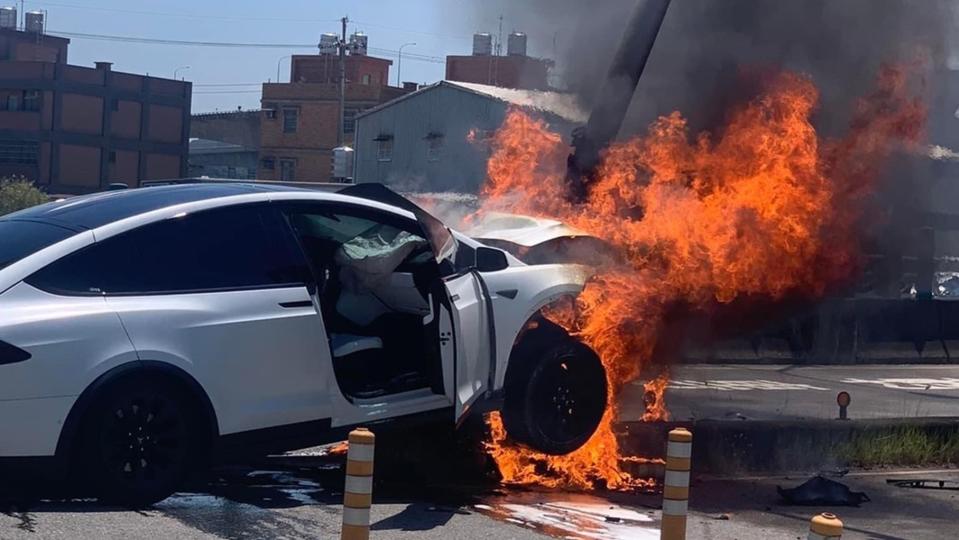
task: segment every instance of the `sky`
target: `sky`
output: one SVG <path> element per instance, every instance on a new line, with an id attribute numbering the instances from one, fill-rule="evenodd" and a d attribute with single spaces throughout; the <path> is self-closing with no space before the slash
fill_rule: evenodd
<path id="1" fill-rule="evenodd" d="M 392 59 L 391 84 L 397 84 L 397 50 L 406 43 L 416 43 L 403 48 L 402 80 L 429 83 L 443 79 L 445 55 L 471 53 L 473 31 L 498 32 L 500 12 L 477 8 L 488 3 L 481 0 L 180 0 L 24 0 L 25 11 L 46 10 L 48 34 L 62 32 L 157 39 L 214 42 L 289 44 L 315 44 L 323 32 L 340 32 L 340 17 L 349 16 L 348 34 L 360 30 L 369 35 L 370 54 Z M 96 61 L 112 61 L 114 70 L 155 76 L 184 78 L 194 83 L 193 111 L 198 112 L 259 108 L 260 83 L 277 79 L 278 65 L 282 82 L 289 80 L 289 54 L 311 54 L 316 48 L 230 48 L 121 42 L 70 36 L 69 63 L 90 66 Z M 550 57 L 551 37 L 539 41 L 530 34 L 530 54 Z M 504 21 L 504 35 L 514 28 L 516 22 Z M 1 5 L 19 4 L 19 0 L 0 0 Z M 405 56 L 410 53 L 425 56 L 433 60 Z"/>

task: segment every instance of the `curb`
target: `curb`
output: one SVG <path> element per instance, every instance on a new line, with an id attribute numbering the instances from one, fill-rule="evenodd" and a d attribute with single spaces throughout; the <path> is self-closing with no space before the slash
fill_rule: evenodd
<path id="1" fill-rule="evenodd" d="M 954 440 L 959 437 L 959 417 L 845 420 L 796 420 L 750 421 L 705 420 L 690 422 L 622 423 L 616 426 L 623 454 L 663 458 L 668 431 L 677 427 L 684 427 L 697 434 L 692 452 L 693 472 L 698 473 L 725 474 L 815 471 L 857 465 L 854 448 L 868 447 L 896 437 L 905 431 L 938 440 Z M 658 468 L 647 468 L 647 472 L 659 473 Z M 907 465 L 920 465 L 924 463 L 911 463 Z"/>

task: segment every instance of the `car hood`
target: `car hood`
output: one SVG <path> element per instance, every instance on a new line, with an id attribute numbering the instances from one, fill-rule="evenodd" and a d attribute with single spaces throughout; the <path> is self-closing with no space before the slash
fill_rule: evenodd
<path id="1" fill-rule="evenodd" d="M 559 238 L 588 237 L 592 235 L 558 221 L 516 214 L 493 212 L 484 215 L 477 224 L 468 231 L 469 235 L 479 240 L 495 240 L 506 241 L 524 247 L 532 247 Z"/>

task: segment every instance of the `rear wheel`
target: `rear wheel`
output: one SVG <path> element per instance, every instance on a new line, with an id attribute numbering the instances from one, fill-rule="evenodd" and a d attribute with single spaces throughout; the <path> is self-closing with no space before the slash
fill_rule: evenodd
<path id="1" fill-rule="evenodd" d="M 102 501 L 136 507 L 150 505 L 170 496 L 202 460 L 201 425 L 186 393 L 176 385 L 164 380 L 151 380 L 145 377 L 134 377 L 111 385 L 93 405 L 84 418 L 79 464 L 85 471 L 85 480 Z"/>
<path id="2" fill-rule="evenodd" d="M 511 438 L 534 449 L 548 454 L 559 455 L 570 453 L 585 444 L 595 431 L 604 414 L 607 398 L 607 384 L 605 370 L 599 358 L 593 350 L 567 335 L 550 345 L 526 349 L 530 352 L 522 358 L 510 359 L 521 363 L 512 371 L 507 386 L 503 414 L 505 427 Z"/>

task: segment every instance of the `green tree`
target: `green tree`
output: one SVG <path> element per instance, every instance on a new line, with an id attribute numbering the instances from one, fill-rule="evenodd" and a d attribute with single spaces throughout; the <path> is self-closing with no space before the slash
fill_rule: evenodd
<path id="1" fill-rule="evenodd" d="M 34 186 L 33 183 L 21 177 L 14 177 L 12 178 L 0 178 L 0 216 L 23 209 L 50 201 L 48 196 L 43 192 Z"/>

